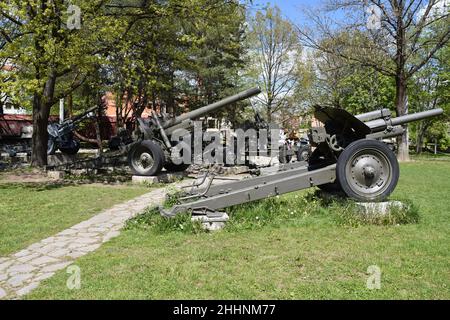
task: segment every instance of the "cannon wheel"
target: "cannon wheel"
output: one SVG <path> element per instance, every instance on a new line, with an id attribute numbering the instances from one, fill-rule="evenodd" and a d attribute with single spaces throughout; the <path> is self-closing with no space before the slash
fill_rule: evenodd
<path id="1" fill-rule="evenodd" d="M 73 142 L 71 148 L 67 148 L 67 149 L 60 148 L 60 149 L 63 154 L 72 155 L 76 155 L 80 149 L 80 142 L 77 140 L 73 140 Z"/>
<path id="2" fill-rule="evenodd" d="M 133 147 L 130 151 L 128 155 L 128 162 L 133 174 L 141 176 L 154 176 L 160 173 L 162 169 L 165 159 L 163 151 L 160 146 L 150 140 L 146 140 L 139 143 Z"/>
<path id="3" fill-rule="evenodd" d="M 349 145 L 342 153 L 339 158 L 337 164 L 337 178 L 346 195 L 358 201 L 366 202 L 377 201 L 383 201 L 393 192 L 397 184 L 399 177 L 399 167 L 397 159 L 395 155 L 386 144 L 376 140 L 358 140 Z"/>

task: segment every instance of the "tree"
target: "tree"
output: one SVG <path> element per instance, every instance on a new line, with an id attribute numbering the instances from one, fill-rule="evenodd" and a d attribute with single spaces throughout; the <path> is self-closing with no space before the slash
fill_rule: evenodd
<path id="1" fill-rule="evenodd" d="M 448 113 L 450 108 L 449 89 L 450 82 L 448 78 L 449 72 L 448 62 L 450 58 L 450 46 L 448 45 L 425 65 L 423 69 L 415 74 L 411 81 L 410 85 L 412 89 L 411 96 L 411 109 L 415 112 L 419 112 L 429 110 L 436 108 L 443 108 L 447 116 L 439 119 L 428 119 L 412 125 L 413 132 L 415 132 L 416 153 L 421 153 L 426 138 L 433 141 L 441 141 L 444 148 L 448 145 L 447 141 L 447 133 Z"/>
<path id="2" fill-rule="evenodd" d="M 310 14 L 316 34 L 302 27 L 300 31 L 305 44 L 318 50 L 339 56 L 350 62 L 363 66 L 370 67 L 379 72 L 394 79 L 396 88 L 395 103 L 398 117 L 408 113 L 408 81 L 419 71 L 423 68 L 450 39 L 449 15 L 444 0 L 431 0 L 427 2 L 419 0 L 369 0 L 365 1 L 341 0 L 330 0 L 327 7 L 330 13 L 338 10 L 346 12 L 345 22 L 336 25 L 329 16 L 325 17 L 314 13 Z M 399 140 L 399 160 L 409 160 L 408 145 L 408 130 Z M 323 46 L 317 37 L 318 33 L 320 39 L 332 39 L 333 46 Z M 352 31 L 352 37 L 340 37 L 342 30 Z M 361 46 L 361 38 L 369 39 L 364 46 Z M 421 41 L 426 34 L 427 40 Z M 438 24 L 443 27 L 434 28 Z"/>
<path id="3" fill-rule="evenodd" d="M 115 93 L 120 125 L 125 123 L 119 118 L 139 117 L 145 108 L 150 106 L 173 115 L 186 111 L 183 107 L 194 109 L 219 98 L 235 85 L 235 80 L 242 65 L 243 39 L 243 27 L 245 20 L 244 7 L 237 1 L 216 1 L 198 0 L 191 2 L 183 2 L 183 12 L 169 12 L 151 20 L 143 19 L 136 22 L 119 49 L 112 53 L 105 66 L 111 77 L 111 88 Z"/>
<path id="4" fill-rule="evenodd" d="M 0 57 L 7 57 L 14 65 L 14 80 L 8 85 L 13 97 L 24 91 L 27 96 L 32 97 L 33 123 L 32 154 L 32 164 L 36 166 L 44 166 L 47 162 L 47 126 L 50 109 L 60 98 L 65 97 L 82 85 L 88 75 L 111 46 L 127 30 L 127 24 L 120 20 L 108 18 L 104 9 L 105 0 L 98 0 L 92 1 L 82 0 L 76 1 L 77 7 L 71 6 L 72 12 L 69 11 L 63 0 L 38 0 L 33 2 L 17 0 L 0 3 L 0 15 L 3 21 L 13 24 L 18 31 L 13 37 L 9 34 L 2 32 L 2 37 L 6 40 L 6 44 L 0 53 Z M 83 16 L 82 25 L 79 25 L 81 12 Z"/>
<path id="5" fill-rule="evenodd" d="M 266 8 L 265 11 L 258 11 L 255 16 L 250 22 L 249 35 L 251 62 L 252 69 L 250 72 L 256 80 L 262 84 L 264 94 L 258 101 L 263 105 L 269 123 L 272 119 L 273 114 L 283 109 L 289 108 L 289 98 L 292 94 L 298 81 L 296 69 L 297 70 L 298 62 L 301 58 L 301 48 L 297 32 L 293 24 L 282 17 L 279 7 L 275 7 Z"/>

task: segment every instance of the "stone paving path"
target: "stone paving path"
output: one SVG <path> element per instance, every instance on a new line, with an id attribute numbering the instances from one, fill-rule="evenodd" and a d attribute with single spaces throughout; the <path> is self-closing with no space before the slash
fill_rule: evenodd
<path id="1" fill-rule="evenodd" d="M 55 235 L 33 244 L 21 251 L 6 257 L 0 257 L 0 299 L 17 299 L 37 288 L 40 282 L 53 276 L 56 272 L 69 266 L 74 260 L 95 250 L 112 238 L 118 236 L 126 221 L 144 211 L 147 207 L 161 204 L 164 200 L 166 193 L 166 189 L 162 188 L 113 207 L 93 217 Z"/>

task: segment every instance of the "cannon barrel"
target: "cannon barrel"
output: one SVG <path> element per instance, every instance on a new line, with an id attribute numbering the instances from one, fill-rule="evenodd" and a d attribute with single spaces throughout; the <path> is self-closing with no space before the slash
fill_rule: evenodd
<path id="1" fill-rule="evenodd" d="M 88 114 L 97 110 L 98 109 L 98 105 L 87 110 L 83 113 L 74 117 L 72 119 L 68 119 L 72 122 L 75 123 L 84 119 Z"/>
<path id="2" fill-rule="evenodd" d="M 377 119 L 383 118 L 388 115 L 390 115 L 390 110 L 388 109 L 380 109 L 382 110 L 378 110 L 362 114 L 356 115 L 357 116 L 355 117 L 361 121 L 365 122 Z"/>
<path id="3" fill-rule="evenodd" d="M 241 101 L 259 94 L 261 92 L 261 88 L 256 87 L 242 92 L 214 103 L 192 111 L 181 115 L 171 120 L 170 120 L 163 124 L 163 128 L 166 129 L 177 125 L 181 123 L 186 120 L 195 119 L 212 112 L 225 106 L 232 104 L 236 102 Z"/>
<path id="4" fill-rule="evenodd" d="M 440 108 L 427 111 L 411 114 L 390 119 L 391 120 L 379 119 L 371 121 L 364 123 L 374 132 L 378 132 L 383 131 L 389 127 L 394 127 L 407 124 L 408 123 L 426 119 L 444 114 L 443 109 Z"/>

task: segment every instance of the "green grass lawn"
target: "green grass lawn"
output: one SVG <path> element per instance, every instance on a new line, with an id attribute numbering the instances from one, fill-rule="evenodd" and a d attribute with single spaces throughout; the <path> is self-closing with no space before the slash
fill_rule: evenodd
<path id="1" fill-rule="evenodd" d="M 102 210 L 150 191 L 148 188 L 140 187 L 98 185 L 80 185 L 66 186 L 54 184 L 5 184 L 0 184 L 0 256 L 4 256 L 24 248 L 30 244 L 43 239 L 91 217 Z"/>
<path id="2" fill-rule="evenodd" d="M 215 233 L 195 233 L 183 231 L 183 222 L 172 224 L 172 230 L 164 231 L 160 224 L 142 224 L 139 219 L 118 237 L 90 255 L 80 258 L 76 263 L 81 269 L 81 290 L 70 290 L 65 286 L 69 275 L 62 271 L 45 282 L 27 298 L 32 299 L 316 299 L 450 299 L 450 162 L 421 161 L 401 165 L 402 172 L 400 184 L 392 198 L 409 200 L 418 208 L 420 216 L 419 223 L 383 226 L 362 224 L 350 225 L 338 219 L 339 213 L 323 205 L 305 202 L 311 198 L 312 191 L 296 193 L 277 199 L 235 209 L 231 221 L 225 230 Z M 377 265 L 382 270 L 380 290 L 369 290 L 366 286 L 368 266 Z"/>

